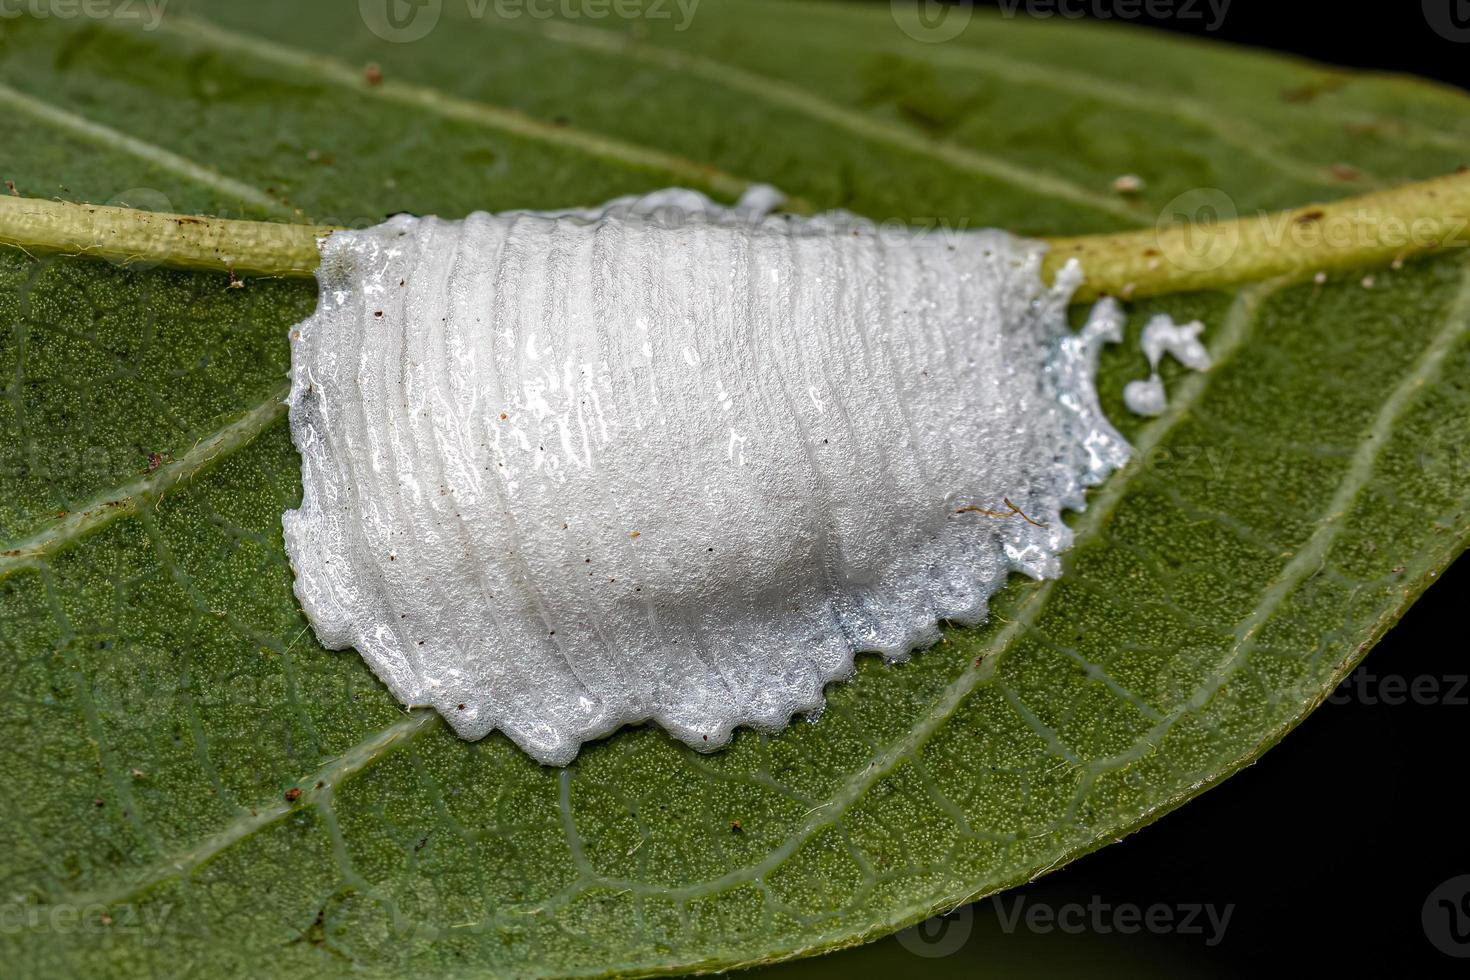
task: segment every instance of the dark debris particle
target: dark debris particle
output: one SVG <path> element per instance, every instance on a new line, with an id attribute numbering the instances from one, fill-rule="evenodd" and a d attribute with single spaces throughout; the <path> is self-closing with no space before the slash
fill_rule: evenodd
<path id="1" fill-rule="evenodd" d="M 730 825 L 730 829 L 733 834 L 743 834 L 743 826 L 739 820 L 733 820 Z"/>
<path id="2" fill-rule="evenodd" d="M 376 63 L 368 63 L 363 70 L 363 77 L 367 84 L 373 86 L 379 85 L 383 79 L 383 73 L 380 65 Z"/>
<path id="3" fill-rule="evenodd" d="M 287 802 L 295 802 L 302 796 L 302 790 L 297 787 L 292 787 L 285 792 L 284 796 Z"/>
<path id="4" fill-rule="evenodd" d="M 147 464 L 149 473 L 155 471 L 162 465 L 162 458 L 160 454 L 156 452 L 151 452 L 147 454 Z"/>

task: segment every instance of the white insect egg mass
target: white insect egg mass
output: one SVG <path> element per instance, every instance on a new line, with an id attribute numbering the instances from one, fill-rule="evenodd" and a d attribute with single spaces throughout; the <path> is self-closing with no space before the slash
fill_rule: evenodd
<path id="1" fill-rule="evenodd" d="M 585 741 L 649 719 L 699 750 L 725 745 L 738 725 L 773 731 L 823 706 L 824 684 L 849 677 L 857 651 L 877 651 L 894 661 L 938 639 L 940 622 L 978 623 L 1010 572 L 1054 577 L 1071 536 L 1061 511 L 1083 507 L 1085 490 L 1125 462 L 1130 449 L 1100 411 L 1092 382 L 1099 345 L 1119 338 L 1121 312 L 1105 300 L 1079 333 L 1068 328 L 1065 309 L 1082 273 L 1072 265 L 1048 288 L 1038 273 L 1045 246 L 1000 232 L 902 233 L 841 212 L 803 219 L 768 214 L 780 196 L 762 187 L 730 209 L 683 189 L 615 201 L 594 211 L 474 213 L 460 222 L 400 215 L 373 229 L 334 233 L 323 243 L 318 310 L 292 330 L 291 434 L 303 458 L 303 503 L 283 516 L 296 593 L 324 647 L 355 647 L 404 705 L 432 705 L 466 739 L 501 730 L 542 763 L 567 764 Z"/>

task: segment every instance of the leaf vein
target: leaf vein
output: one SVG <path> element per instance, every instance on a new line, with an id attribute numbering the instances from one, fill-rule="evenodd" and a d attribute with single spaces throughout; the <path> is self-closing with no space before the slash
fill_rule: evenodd
<path id="1" fill-rule="evenodd" d="M 1047 174 L 954 142 L 935 140 L 860 112 L 854 111 L 790 83 L 707 58 L 629 41 L 610 31 L 549 21 L 541 33 L 550 40 L 650 64 L 668 70 L 699 76 L 722 86 L 805 115 L 868 140 L 933 159 L 961 172 L 987 177 L 1037 195 L 1076 204 L 1134 224 L 1142 224 L 1138 212 L 1125 203 L 1058 176 Z"/>
<path id="2" fill-rule="evenodd" d="M 37 121 L 101 147 L 118 151 L 236 199 L 243 201 L 280 216 L 290 218 L 298 216 L 294 209 L 251 185 L 221 174 L 160 146 L 98 123 L 0 82 L 0 104 L 22 113 Z"/>
<path id="3" fill-rule="evenodd" d="M 265 400 L 234 421 L 200 438 L 190 450 L 175 460 L 96 498 L 81 508 L 70 512 L 54 523 L 0 548 L 0 581 L 22 569 L 32 567 L 44 558 L 69 547 L 86 535 L 109 525 L 119 519 L 137 514 L 147 503 L 161 499 L 213 467 L 219 460 L 248 444 L 285 413 L 286 386 L 279 386 Z"/>
<path id="4" fill-rule="evenodd" d="M 704 163 L 588 131 L 545 122 L 508 107 L 463 98 L 430 86 L 386 78 L 370 86 L 364 79 L 361 70 L 328 55 L 293 48 L 265 38 L 246 35 L 194 17 L 175 16 L 165 20 L 160 29 L 175 36 L 270 63 L 316 80 L 339 86 L 359 94 L 427 112 L 445 118 L 576 151 L 592 157 L 638 169 L 665 173 L 724 196 L 738 197 L 752 182 Z M 809 209 L 808 204 L 792 199 L 786 205 L 793 210 Z"/>

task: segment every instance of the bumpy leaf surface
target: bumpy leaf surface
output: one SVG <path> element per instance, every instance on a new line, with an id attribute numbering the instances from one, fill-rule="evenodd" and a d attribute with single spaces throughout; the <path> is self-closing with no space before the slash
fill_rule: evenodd
<path id="1" fill-rule="evenodd" d="M 894 667 L 868 658 L 819 720 L 702 757 L 645 728 L 588 747 L 569 769 L 541 768 L 499 736 L 465 744 L 428 714 L 403 712 L 353 653 L 321 650 L 293 600 L 279 517 L 300 498 L 299 469 L 281 412 L 288 328 L 314 305 L 311 282 L 254 280 L 232 289 L 222 277 L 0 251 L 0 902 L 0 957 L 17 976 L 362 976 L 637 973 L 750 963 L 853 944 L 1037 874 L 1120 837 L 1220 780 L 1268 748 L 1321 700 L 1466 542 L 1470 417 L 1470 267 L 1461 253 L 1304 284 L 1268 283 L 1141 304 L 1101 374 L 1106 407 L 1139 449 L 1138 461 L 1094 494 L 1061 580 L 1009 585 L 990 620 Z M 582 205 L 674 183 L 731 195 L 746 181 L 770 181 L 815 207 L 845 207 L 882 220 L 1066 234 L 1144 225 L 1181 192 L 1217 187 L 1242 215 L 1444 173 L 1469 160 L 1470 102 L 1409 79 L 1372 78 L 1116 28 L 979 18 L 956 40 L 923 44 L 900 31 L 886 6 L 705 1 L 687 26 L 672 2 L 666 19 L 495 17 L 496 6 L 444 1 L 434 30 L 413 43 L 387 43 L 368 30 L 355 3 L 176 3 L 161 27 L 63 17 L 0 19 L 0 99 L 7 120 L 0 169 L 22 194 L 168 210 L 363 225 L 400 210 L 458 216 L 472 209 Z M 1122 410 L 1121 386 L 1146 372 L 1135 331 L 1157 309 L 1203 318 L 1217 367 L 1207 374 L 1166 373 L 1172 406 L 1150 422 Z M 1110 188 L 1122 173 L 1146 180 L 1131 198 Z"/>

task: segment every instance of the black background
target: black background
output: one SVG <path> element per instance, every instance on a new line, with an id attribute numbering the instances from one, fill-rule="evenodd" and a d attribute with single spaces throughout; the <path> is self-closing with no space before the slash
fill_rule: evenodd
<path id="1" fill-rule="evenodd" d="M 1425 6 L 1437 3 L 1442 9 L 1460 3 L 1459 22 L 1470 26 L 1470 2 L 1463 0 L 1391 0 L 1379 3 L 1341 3 L 1328 0 L 1297 0 L 1293 3 L 1264 0 L 1232 0 L 1217 30 L 1208 29 L 1213 18 L 1207 0 L 1164 0 L 1180 11 L 1191 5 L 1201 15 L 1158 18 L 1128 16 L 1126 22 L 1208 39 L 1276 50 L 1321 62 L 1362 69 L 1399 72 L 1442 80 L 1463 88 L 1470 85 L 1470 44 L 1446 39 L 1430 28 Z M 1056 0 L 1068 9 L 1081 12 L 1113 10 L 1115 0 Z M 975 2 L 977 7 L 999 7 L 996 2 Z M 1018 0 L 1023 10 L 1028 0 Z"/>
<path id="2" fill-rule="evenodd" d="M 1392 976 L 1470 976 L 1470 960 L 1447 957 L 1427 942 L 1420 916 L 1427 895 L 1446 878 L 1470 873 L 1470 821 L 1466 821 L 1466 734 L 1470 727 L 1469 683 L 1454 703 L 1391 703 L 1355 695 L 1335 696 L 1254 765 L 1135 835 L 1006 896 L 1054 906 L 1100 898 L 1113 904 L 1234 904 L 1223 941 L 1209 948 L 1198 935 L 1026 935 L 1001 931 L 993 902 L 980 902 L 967 913 L 969 939 L 952 955 L 926 960 L 895 939 L 805 963 L 766 969 L 766 980 L 913 973 L 929 977 L 1255 976 L 1293 971 L 1389 971 Z M 1349 67 L 1406 72 L 1470 88 L 1470 43 L 1454 43 L 1431 30 L 1419 0 L 1366 4 L 1234 2 L 1217 30 L 1205 30 L 1208 19 L 1130 19 L 1156 28 L 1280 51 Z M 1430 589 L 1347 682 L 1350 690 L 1382 691 L 1372 678 L 1436 678 L 1443 692 L 1468 675 L 1466 601 L 1470 566 L 1463 560 Z M 1072 0 L 1070 9 L 1099 10 L 1099 0 Z"/>

